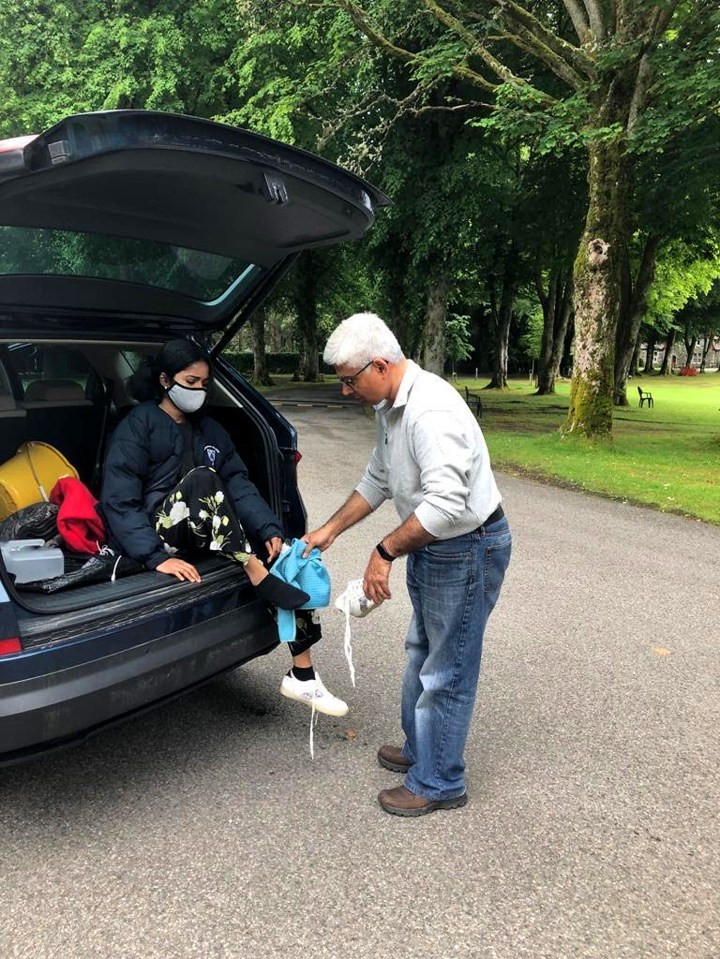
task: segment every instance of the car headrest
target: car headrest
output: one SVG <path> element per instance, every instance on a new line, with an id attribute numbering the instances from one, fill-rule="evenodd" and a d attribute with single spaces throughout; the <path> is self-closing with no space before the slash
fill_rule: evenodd
<path id="1" fill-rule="evenodd" d="M 25 400 L 30 401 L 58 402 L 69 401 L 76 401 L 80 402 L 85 400 L 84 388 L 76 381 L 60 379 L 48 379 L 46 380 L 35 380 L 28 384 L 25 391 Z"/>

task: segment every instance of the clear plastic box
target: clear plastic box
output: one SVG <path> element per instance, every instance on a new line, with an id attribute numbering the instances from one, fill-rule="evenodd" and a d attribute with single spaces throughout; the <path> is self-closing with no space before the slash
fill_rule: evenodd
<path id="1" fill-rule="evenodd" d="M 0 548 L 6 568 L 10 574 L 14 575 L 16 584 L 24 583 L 53 578 L 64 574 L 64 557 L 62 551 L 56 548 L 46 548 L 42 539 L 30 539 L 26 540 L 13 540 L 0 543 Z"/>

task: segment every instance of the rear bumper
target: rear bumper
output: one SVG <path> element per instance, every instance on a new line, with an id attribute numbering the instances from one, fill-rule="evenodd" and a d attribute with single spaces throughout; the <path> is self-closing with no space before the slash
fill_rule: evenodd
<path id="1" fill-rule="evenodd" d="M 277 629 L 259 603 L 253 613 L 239 618 L 236 611 L 229 611 L 206 622 L 200 628 L 195 625 L 110 655 L 54 672 L 7 684 L 0 684 L 0 764 L 11 763 L 90 735 L 104 726 L 161 703 L 257 656 L 271 651 L 277 644 Z"/>

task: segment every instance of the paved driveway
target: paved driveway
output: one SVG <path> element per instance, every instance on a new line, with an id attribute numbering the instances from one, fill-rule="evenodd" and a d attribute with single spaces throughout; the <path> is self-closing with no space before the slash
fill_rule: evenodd
<path id="1" fill-rule="evenodd" d="M 499 476 L 515 538 L 515 554 L 499 606 L 490 622 L 478 706 L 467 752 L 470 802 L 464 809 L 407 821 L 384 815 L 374 800 L 378 790 L 400 780 L 374 762 L 377 745 L 398 739 L 398 699 L 408 607 L 400 561 L 393 572 L 394 600 L 353 627 L 358 689 L 351 689 L 341 649 L 342 616 L 326 613 L 326 638 L 316 659 L 329 686 L 352 703 L 346 719 L 321 718 L 315 730 L 316 760 L 308 758 L 308 713 L 276 694 L 287 659 L 281 650 L 168 707 L 40 763 L 0 771 L 0 955 L 5 959 L 181 959 L 185 957 L 379 959 L 670 959 L 715 959 L 720 954 L 718 825 L 718 528 Z M 287 408 L 300 433 L 301 479 L 313 525 L 338 505 L 359 474 L 372 444 L 372 423 L 354 406 Z M 361 574 L 369 547 L 396 522 L 390 505 L 344 536 L 326 555 L 335 586 Z"/>

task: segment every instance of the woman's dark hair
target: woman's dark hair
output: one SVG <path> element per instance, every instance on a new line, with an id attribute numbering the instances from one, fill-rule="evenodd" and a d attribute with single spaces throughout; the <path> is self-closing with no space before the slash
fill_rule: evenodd
<path id="1" fill-rule="evenodd" d="M 166 342 L 155 358 L 147 358 L 130 378 L 127 385 L 130 396 L 139 401 L 162 398 L 163 389 L 159 381 L 160 374 L 164 373 L 172 380 L 178 372 L 199 361 L 206 361 L 212 373 L 211 358 L 205 349 L 192 341 L 183 339 L 177 339 Z"/>

